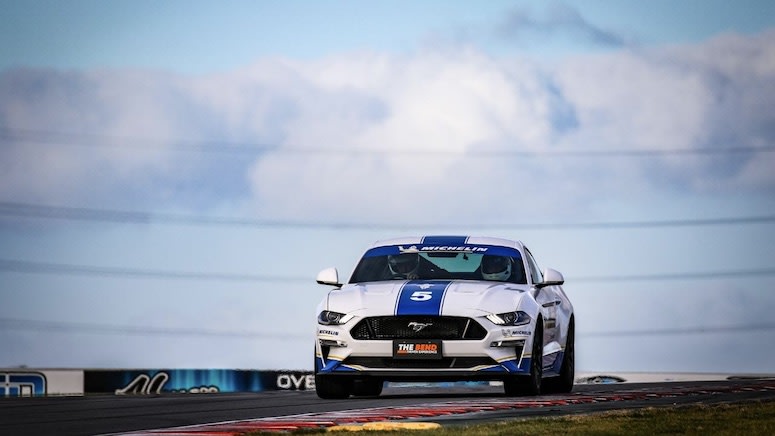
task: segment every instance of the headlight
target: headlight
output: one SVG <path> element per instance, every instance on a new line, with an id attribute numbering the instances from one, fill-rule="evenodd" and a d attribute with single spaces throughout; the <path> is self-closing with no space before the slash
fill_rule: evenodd
<path id="1" fill-rule="evenodd" d="M 318 323 L 324 325 L 340 325 L 346 323 L 353 318 L 353 316 L 331 311 L 324 310 L 319 314 L 318 319 Z"/>
<path id="2" fill-rule="evenodd" d="M 509 312 L 498 314 L 492 314 L 485 317 L 492 322 L 497 325 L 516 326 L 528 324 L 532 321 L 530 315 L 525 312 L 521 311 L 517 311 L 515 312 Z"/>

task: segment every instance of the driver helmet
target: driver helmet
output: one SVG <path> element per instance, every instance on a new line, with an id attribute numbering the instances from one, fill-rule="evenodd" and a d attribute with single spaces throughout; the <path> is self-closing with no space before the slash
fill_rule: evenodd
<path id="1" fill-rule="evenodd" d="M 416 253 L 400 253 L 402 254 L 388 256 L 388 265 L 390 270 L 393 275 L 405 276 L 416 271 L 419 265 L 419 255 Z"/>
<path id="2" fill-rule="evenodd" d="M 507 281 L 511 275 L 512 269 L 512 263 L 509 257 L 493 255 L 484 255 L 481 260 L 481 271 L 482 275 L 485 280 L 502 281 Z"/>

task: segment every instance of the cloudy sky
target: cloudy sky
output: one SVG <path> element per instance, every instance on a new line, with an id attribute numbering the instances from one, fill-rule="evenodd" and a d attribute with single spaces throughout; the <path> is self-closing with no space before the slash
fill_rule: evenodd
<path id="1" fill-rule="evenodd" d="M 0 366 L 120 368 L 133 367 L 311 369 L 315 306 L 328 290 L 313 281 L 318 270 L 335 265 L 346 278 L 363 250 L 375 240 L 413 234 L 475 234 L 524 240 L 543 266 L 561 270 L 577 313 L 579 371 L 774 372 L 775 196 L 775 3 L 768 1 L 432 1 L 67 1 L 0 1 Z"/>

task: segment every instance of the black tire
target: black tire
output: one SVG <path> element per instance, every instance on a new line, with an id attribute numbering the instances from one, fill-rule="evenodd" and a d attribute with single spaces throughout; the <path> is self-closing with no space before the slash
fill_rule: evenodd
<path id="1" fill-rule="evenodd" d="M 356 396 L 362 396 L 367 397 L 378 396 L 381 394 L 383 387 L 383 381 L 378 379 L 366 379 L 354 380 L 352 388 L 352 394 Z"/>
<path id="2" fill-rule="evenodd" d="M 534 396 L 541 393 L 543 370 L 543 326 L 542 319 L 539 318 L 534 332 L 532 352 L 531 353 L 530 374 L 525 376 L 513 376 L 504 380 L 504 391 L 507 396 Z"/>
<path id="3" fill-rule="evenodd" d="M 559 376 L 544 380 L 543 393 L 570 393 L 574 387 L 575 375 L 575 319 L 571 318 L 568 329 L 565 351 Z"/>
<path id="4" fill-rule="evenodd" d="M 319 398 L 324 399 L 345 399 L 349 397 L 352 391 L 353 385 L 352 378 L 315 374 L 315 378 L 316 392 Z"/>

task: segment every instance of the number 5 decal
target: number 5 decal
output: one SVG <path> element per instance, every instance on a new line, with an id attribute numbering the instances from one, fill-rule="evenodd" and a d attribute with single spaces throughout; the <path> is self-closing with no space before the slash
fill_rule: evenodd
<path id="1" fill-rule="evenodd" d="M 431 300 L 433 296 L 431 291 L 414 291 L 410 297 L 411 300 L 420 302 L 421 301 L 426 301 Z"/>

